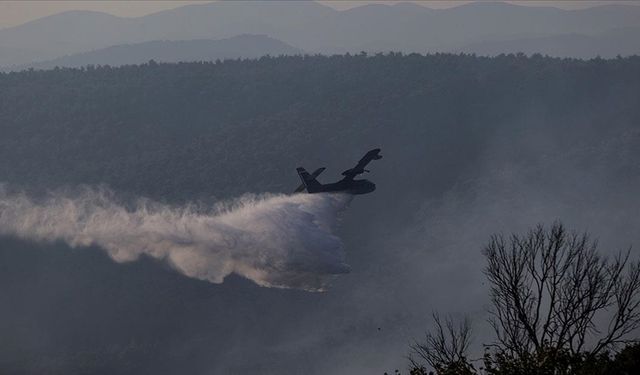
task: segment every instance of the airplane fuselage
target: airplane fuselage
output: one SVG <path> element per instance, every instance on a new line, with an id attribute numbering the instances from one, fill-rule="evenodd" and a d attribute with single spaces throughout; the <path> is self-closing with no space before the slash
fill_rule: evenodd
<path id="1" fill-rule="evenodd" d="M 359 180 L 348 180 L 344 179 L 337 182 L 328 184 L 321 185 L 321 186 L 317 191 L 313 191 L 313 193 L 326 192 L 339 192 L 356 195 L 366 194 L 372 192 L 376 189 L 376 185 L 370 181 L 365 179 Z"/>

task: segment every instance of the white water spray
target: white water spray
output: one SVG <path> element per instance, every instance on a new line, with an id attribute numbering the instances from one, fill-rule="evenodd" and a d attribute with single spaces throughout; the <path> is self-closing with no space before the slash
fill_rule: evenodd
<path id="1" fill-rule="evenodd" d="M 0 234 L 44 242 L 63 241 L 73 247 L 100 246 L 117 262 L 134 261 L 142 255 L 165 260 L 177 270 L 187 276 L 220 284 L 228 274 L 234 273 L 245 277 L 262 286 L 302 289 L 312 291 L 323 291 L 333 275 L 349 272 L 341 240 L 332 233 L 341 213 L 349 204 L 351 196 L 340 194 L 248 195 L 203 212 L 192 206 L 172 206 L 141 199 L 130 208 L 120 203 L 106 190 L 85 189 L 81 194 L 51 193 L 43 199 L 34 199 L 23 193 L 8 193 L 0 187 Z"/>

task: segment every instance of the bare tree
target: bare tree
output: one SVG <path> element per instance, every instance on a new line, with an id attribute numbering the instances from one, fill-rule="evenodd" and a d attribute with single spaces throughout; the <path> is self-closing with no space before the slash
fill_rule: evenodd
<path id="1" fill-rule="evenodd" d="M 507 240 L 501 235 L 494 235 L 484 250 L 488 263 L 485 272 L 491 284 L 492 314 L 491 322 L 497 337 L 496 347 L 507 354 L 521 358 L 532 353 L 539 353 L 550 350 L 563 350 L 575 354 L 580 353 L 597 354 L 605 350 L 615 349 L 617 344 L 629 342 L 629 334 L 640 326 L 640 262 L 629 262 L 630 250 L 611 259 L 601 257 L 597 251 L 597 241 L 592 241 L 587 234 L 568 233 L 561 223 L 555 223 L 548 231 L 541 224 L 523 236 L 513 235 Z"/>
<path id="2" fill-rule="evenodd" d="M 420 373 L 426 373 L 420 361 L 424 361 L 440 374 L 452 373 L 459 374 L 471 374 L 473 369 L 466 357 L 466 354 L 470 344 L 471 338 L 471 326 L 469 321 L 466 317 L 457 323 L 450 315 L 446 317 L 443 322 L 438 313 L 433 313 L 433 318 L 435 325 L 434 330 L 426 333 L 426 336 L 423 342 L 415 342 L 411 347 L 411 354 L 409 358 L 411 364 L 414 369 L 422 369 Z"/>

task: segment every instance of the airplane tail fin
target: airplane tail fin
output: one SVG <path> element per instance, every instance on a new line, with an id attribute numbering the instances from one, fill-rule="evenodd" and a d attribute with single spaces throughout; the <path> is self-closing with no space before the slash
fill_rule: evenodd
<path id="1" fill-rule="evenodd" d="M 311 174 L 311 178 L 316 179 L 326 168 L 324 167 L 322 167 L 317 169 Z M 306 187 L 303 181 L 295 190 L 294 193 L 299 193 L 305 190 L 307 188 Z"/>
<path id="2" fill-rule="evenodd" d="M 300 167 L 296 169 L 301 180 L 307 190 L 307 192 L 311 193 L 318 192 L 320 189 L 322 185 L 302 167 Z"/>

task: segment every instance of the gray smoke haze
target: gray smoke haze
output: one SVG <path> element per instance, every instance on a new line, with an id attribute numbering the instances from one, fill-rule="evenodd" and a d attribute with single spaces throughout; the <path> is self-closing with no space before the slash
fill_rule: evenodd
<path id="1" fill-rule="evenodd" d="M 115 262 L 131 262 L 143 255 L 166 261 L 185 276 L 221 284 L 226 276 L 235 273 L 266 287 L 294 288 L 312 291 L 324 291 L 334 275 L 350 272 L 345 260 L 342 240 L 332 233 L 341 213 L 349 204 L 350 197 L 342 194 L 246 195 L 232 201 L 217 204 L 214 208 L 204 209 L 195 205 L 172 206 L 145 199 L 138 199 L 131 205 L 119 202 L 111 191 L 104 189 L 83 188 L 80 193 L 53 192 L 38 200 L 23 193 L 11 193 L 0 186 L 0 234 L 44 242 L 63 241 L 73 247 L 80 247 L 96 245 L 106 250 Z"/>

